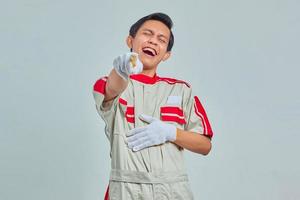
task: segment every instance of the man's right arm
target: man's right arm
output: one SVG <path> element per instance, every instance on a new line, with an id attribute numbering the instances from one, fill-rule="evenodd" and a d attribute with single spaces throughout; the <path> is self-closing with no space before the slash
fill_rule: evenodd
<path id="1" fill-rule="evenodd" d="M 107 79 L 105 91 L 106 91 L 105 94 L 104 102 L 106 102 L 112 100 L 121 93 L 125 90 L 128 84 L 128 80 L 123 79 L 116 71 L 115 69 L 112 69 Z"/>
<path id="2" fill-rule="evenodd" d="M 143 68 L 143 66 L 141 62 L 140 62 L 138 58 L 138 54 L 130 52 L 125 54 L 121 55 L 114 59 L 113 63 L 113 67 L 114 67 L 111 71 L 107 79 L 105 90 L 105 92 L 104 103 L 112 100 L 117 96 L 123 92 L 126 88 L 128 84 L 128 81 L 130 74 L 136 74 L 142 72 Z M 133 63 L 133 56 L 135 61 Z"/>

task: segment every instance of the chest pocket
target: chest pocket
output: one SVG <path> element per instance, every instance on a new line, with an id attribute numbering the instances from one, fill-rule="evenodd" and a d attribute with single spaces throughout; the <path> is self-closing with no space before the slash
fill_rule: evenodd
<path id="1" fill-rule="evenodd" d="M 160 116 L 162 121 L 173 122 L 182 125 L 186 124 L 186 122 L 183 110 L 181 106 L 182 99 L 181 96 L 169 96 L 167 100 L 166 104 L 160 107 Z"/>
<path id="2" fill-rule="evenodd" d="M 126 100 L 120 97 L 119 99 L 119 103 L 122 111 L 127 122 L 134 124 L 135 120 L 134 110 L 134 106 L 129 104 L 128 103 Z"/>

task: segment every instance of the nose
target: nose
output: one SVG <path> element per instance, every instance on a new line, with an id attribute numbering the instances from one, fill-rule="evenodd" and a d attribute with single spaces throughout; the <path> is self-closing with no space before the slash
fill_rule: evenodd
<path id="1" fill-rule="evenodd" d="M 148 42 L 151 44 L 156 45 L 157 45 L 157 39 L 153 36 L 151 37 L 150 37 Z"/>

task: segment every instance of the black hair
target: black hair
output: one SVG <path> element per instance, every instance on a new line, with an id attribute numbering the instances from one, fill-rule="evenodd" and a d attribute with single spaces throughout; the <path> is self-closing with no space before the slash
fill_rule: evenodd
<path id="1" fill-rule="evenodd" d="M 140 19 L 132 25 L 129 31 L 129 35 L 133 37 L 133 38 L 135 37 L 137 32 L 139 29 L 146 21 L 151 20 L 156 20 L 161 22 L 167 26 L 169 28 L 170 32 L 170 36 L 168 45 L 167 50 L 167 51 L 171 51 L 172 48 L 174 43 L 174 36 L 171 30 L 173 26 L 173 23 L 170 17 L 167 15 L 163 13 L 155 13 L 148 15 Z"/>

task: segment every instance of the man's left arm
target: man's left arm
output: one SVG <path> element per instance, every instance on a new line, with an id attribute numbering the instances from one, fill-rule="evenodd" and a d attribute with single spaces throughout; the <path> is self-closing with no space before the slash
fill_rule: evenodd
<path id="1" fill-rule="evenodd" d="M 192 96 L 192 92 L 190 89 L 186 99 L 186 103 L 184 106 L 184 112 L 186 119 L 186 123 L 183 130 L 177 128 L 177 133 L 176 140 L 172 142 L 178 145 L 193 152 L 198 153 L 203 155 L 207 155 L 210 151 L 212 147 L 211 140 L 213 136 L 213 132 L 208 118 L 205 110 L 202 104 L 197 96 Z"/>
<path id="2" fill-rule="evenodd" d="M 210 138 L 201 134 L 183 130 L 175 127 L 174 125 L 166 123 L 156 118 L 149 116 L 145 115 L 141 115 L 140 118 L 149 124 L 145 126 L 133 129 L 127 133 L 127 139 L 128 147 L 132 149 L 133 151 L 137 151 L 141 150 L 150 146 L 162 144 L 168 141 L 172 142 L 181 147 L 190 150 L 190 151 L 204 155 L 207 155 L 210 151 L 211 147 L 211 143 Z"/>
<path id="3" fill-rule="evenodd" d="M 210 151 L 212 146 L 211 143 L 211 139 L 208 137 L 201 134 L 195 133 L 196 132 L 187 131 L 177 128 L 177 132 L 175 141 L 172 142 L 185 149 L 187 149 L 193 152 L 198 153 L 203 155 L 207 155 Z"/>

